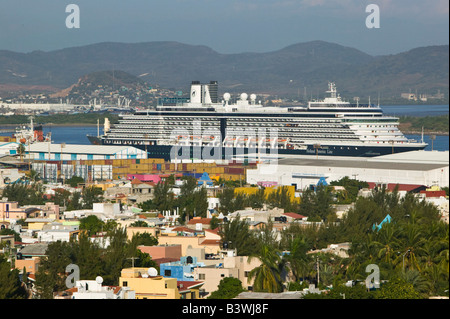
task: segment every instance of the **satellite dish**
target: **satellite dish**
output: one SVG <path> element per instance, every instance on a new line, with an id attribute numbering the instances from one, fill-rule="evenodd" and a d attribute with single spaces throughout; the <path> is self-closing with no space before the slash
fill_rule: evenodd
<path id="1" fill-rule="evenodd" d="M 256 100 L 256 94 L 251 94 L 250 97 L 251 100 L 254 101 Z"/>
<path id="2" fill-rule="evenodd" d="M 223 97 L 225 101 L 228 101 L 229 100 L 231 96 L 230 93 L 224 93 Z"/>
<path id="3" fill-rule="evenodd" d="M 240 96 L 241 100 L 247 100 L 248 96 L 247 93 L 242 93 Z"/>
<path id="4" fill-rule="evenodd" d="M 158 275 L 158 274 L 157 270 L 153 267 L 150 267 L 148 270 L 148 275 L 152 277 L 154 277 Z"/>
<path id="5" fill-rule="evenodd" d="M 97 276 L 96 279 L 95 279 L 98 284 L 102 284 L 103 282 L 103 278 L 101 276 Z"/>

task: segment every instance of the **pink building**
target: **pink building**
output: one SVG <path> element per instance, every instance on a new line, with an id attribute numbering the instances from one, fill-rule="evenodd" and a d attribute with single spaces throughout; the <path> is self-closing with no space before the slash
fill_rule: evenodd
<path id="1" fill-rule="evenodd" d="M 178 260 L 181 258 L 182 254 L 182 247 L 179 243 L 174 245 L 169 245 L 147 246 L 138 246 L 138 250 L 139 248 L 143 253 L 147 253 L 151 256 L 153 260 L 157 259 L 166 258 L 172 258 Z"/>
<path id="2" fill-rule="evenodd" d="M 3 221 L 8 221 L 12 219 L 25 219 L 27 218 L 27 214 L 24 208 L 19 208 L 18 202 L 4 201 L 0 201 L 0 221 L 5 222 Z"/>
<path id="3" fill-rule="evenodd" d="M 48 202 L 44 205 L 38 205 L 34 206 L 32 205 L 23 207 L 19 207 L 18 202 L 8 201 L 0 201 L 0 222 L 4 222 L 12 220 L 16 220 L 30 218 L 50 218 L 59 219 L 60 211 L 59 205 L 55 205 L 54 203 Z"/>

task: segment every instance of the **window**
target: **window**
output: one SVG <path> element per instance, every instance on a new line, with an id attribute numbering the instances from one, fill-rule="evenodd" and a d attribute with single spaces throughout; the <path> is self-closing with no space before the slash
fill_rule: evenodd
<path id="1" fill-rule="evenodd" d="M 127 281 L 123 281 L 123 282 L 122 286 L 125 287 L 127 287 Z"/>
<path id="2" fill-rule="evenodd" d="M 171 276 L 171 270 L 169 269 L 165 269 L 164 272 L 164 276 Z"/>
<path id="3" fill-rule="evenodd" d="M 205 274 L 199 274 L 199 280 L 205 280 Z"/>
<path id="4" fill-rule="evenodd" d="M 196 297 L 195 292 L 191 292 L 191 299 L 196 299 Z"/>
<path id="5" fill-rule="evenodd" d="M 248 277 L 249 273 L 249 271 L 245 271 L 244 273 L 244 277 Z"/>
<path id="6" fill-rule="evenodd" d="M 225 276 L 225 274 L 221 274 L 221 277 L 224 278 Z"/>

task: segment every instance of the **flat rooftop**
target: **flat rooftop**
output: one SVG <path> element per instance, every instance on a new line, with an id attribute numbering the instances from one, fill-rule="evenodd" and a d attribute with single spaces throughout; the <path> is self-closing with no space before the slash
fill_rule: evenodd
<path id="1" fill-rule="evenodd" d="M 369 158 L 363 157 L 353 157 L 301 156 L 279 159 L 278 165 L 308 166 L 329 167 L 356 168 L 373 169 L 413 170 L 418 171 L 427 171 L 449 166 L 449 152 L 425 151 L 415 151 Z"/>

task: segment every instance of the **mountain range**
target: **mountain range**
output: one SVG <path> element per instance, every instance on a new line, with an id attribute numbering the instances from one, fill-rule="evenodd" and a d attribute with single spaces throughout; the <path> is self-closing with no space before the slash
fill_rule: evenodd
<path id="1" fill-rule="evenodd" d="M 219 81 L 219 91 L 277 94 L 287 94 L 310 97 L 318 97 L 323 95 L 329 81 L 335 82 L 341 95 L 350 97 L 357 96 L 398 96 L 403 92 L 411 91 L 421 93 L 435 94 L 439 90 L 447 95 L 449 86 L 449 45 L 440 45 L 416 48 L 406 52 L 391 55 L 373 56 L 353 48 L 322 41 L 313 41 L 292 45 L 276 51 L 260 53 L 221 54 L 206 46 L 186 44 L 175 42 L 118 43 L 108 42 L 69 48 L 49 52 L 37 51 L 22 53 L 0 50 L 0 86 L 24 88 L 40 86 L 54 92 L 67 88 L 76 83 L 85 75 L 96 71 L 115 70 L 127 72 L 151 84 L 156 84 L 163 87 L 186 91 L 193 80 L 208 82 L 212 80 Z"/>

